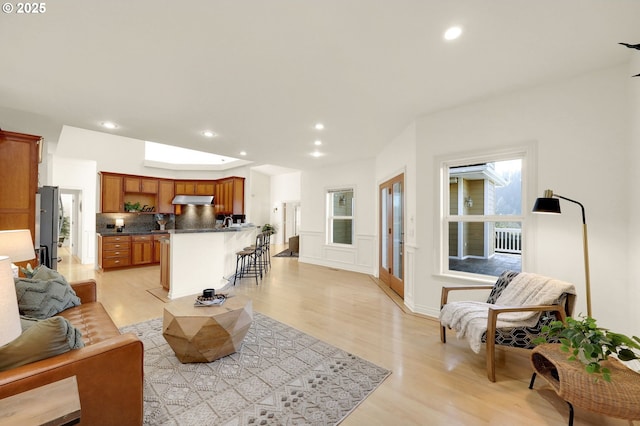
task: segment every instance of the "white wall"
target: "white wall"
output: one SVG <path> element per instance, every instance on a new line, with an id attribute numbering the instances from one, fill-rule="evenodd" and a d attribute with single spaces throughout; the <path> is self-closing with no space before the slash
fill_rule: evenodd
<path id="1" fill-rule="evenodd" d="M 95 228 L 96 224 L 95 214 L 99 209 L 100 196 L 98 172 L 103 171 L 175 179 L 216 179 L 232 176 L 245 177 L 245 189 L 251 187 L 250 168 L 245 166 L 223 171 L 171 170 L 144 166 L 144 141 L 107 133 L 98 132 L 64 125 L 57 144 L 51 148 L 55 155 L 47 155 L 47 163 L 41 174 L 52 176 L 43 183 L 41 178 L 40 185 L 49 184 L 71 189 L 82 189 L 82 246 L 81 255 L 82 263 L 94 263 L 96 254 Z M 251 222 L 252 200 L 245 194 L 245 207 L 247 212 L 247 219 Z M 258 200 L 257 205 L 263 204 L 264 200 Z"/>
<path id="2" fill-rule="evenodd" d="M 284 221 L 285 203 L 292 202 L 297 202 L 301 200 L 301 171 L 271 176 L 271 189 L 269 210 L 270 214 L 269 223 L 276 226 L 276 233 L 273 237 L 273 242 L 277 244 L 282 244 L 285 233 L 283 231 Z"/>
<path id="3" fill-rule="evenodd" d="M 628 281 L 630 289 L 630 294 L 628 299 L 629 313 L 629 324 L 640 324 L 640 309 L 636 309 L 640 302 L 640 268 L 638 264 L 640 257 L 640 221 L 638 215 L 640 208 L 640 197 L 635 189 L 640 181 L 640 167 L 636 164 L 640 156 L 640 77 L 627 78 L 627 89 L 630 95 L 630 106 L 627 117 L 630 123 L 630 140 L 631 140 L 628 164 L 629 175 L 628 180 L 631 184 L 628 196 L 629 203 L 628 214 L 630 243 L 629 248 L 629 272 Z M 640 73 L 640 53 L 632 53 L 632 59 L 626 75 L 630 76 Z M 633 332 L 638 335 L 640 331 L 636 328 Z"/>
<path id="4" fill-rule="evenodd" d="M 637 303 L 621 304 L 631 296 L 627 257 L 628 243 L 627 210 L 630 197 L 628 181 L 630 164 L 629 147 L 629 74 L 628 67 L 622 66 L 575 77 L 569 80 L 507 94 L 480 102 L 426 116 L 417 120 L 417 161 L 421 166 L 416 174 L 420 195 L 417 199 L 417 214 L 421 225 L 418 229 L 415 298 L 417 311 L 436 316 L 439 309 L 440 288 L 447 281 L 437 275 L 437 235 L 435 231 L 438 218 L 435 161 L 436 156 L 520 144 L 526 141 L 536 141 L 538 149 L 537 194 L 528 194 L 527 205 L 532 206 L 535 199 L 546 188 L 582 202 L 586 207 L 590 247 L 593 315 L 602 325 L 630 333 L 628 318 Z M 565 280 L 575 284 L 580 295 L 575 313 L 586 313 L 580 209 L 573 204 L 563 203 L 563 214 L 559 216 L 527 216 L 528 223 L 532 226 L 534 238 L 532 257 L 536 260 L 531 271 Z"/>
<path id="5" fill-rule="evenodd" d="M 404 172 L 404 191 L 405 195 L 404 206 L 404 229 L 405 233 L 404 240 L 405 244 L 404 269 L 404 302 L 410 309 L 415 310 L 415 285 L 414 276 L 417 244 L 416 239 L 416 231 L 419 221 L 416 215 L 416 201 L 420 194 L 417 187 L 416 174 L 416 125 L 413 121 L 376 157 L 376 181 L 375 202 L 378 207 L 380 199 L 378 188 L 380 184 Z M 377 207 L 375 211 L 376 225 L 376 239 L 379 239 L 379 215 Z M 377 270 L 379 263 L 379 250 L 376 250 L 375 261 Z M 379 271 L 375 270 L 375 275 L 379 276 Z"/>
<path id="6" fill-rule="evenodd" d="M 375 159 L 370 159 L 336 166 L 303 171 L 301 181 L 301 209 L 300 254 L 299 261 L 370 274 L 376 274 L 377 256 L 376 227 L 376 214 Z M 338 187 L 355 187 L 355 234 L 353 248 L 326 245 L 326 190 Z"/>
<path id="7" fill-rule="evenodd" d="M 78 239 L 79 241 L 78 254 L 83 264 L 90 264 L 95 262 L 96 248 L 95 241 L 96 216 L 95 206 L 97 202 L 96 183 L 96 162 L 88 160 L 81 160 L 62 158 L 51 156 L 50 161 L 54 167 L 50 167 L 52 174 L 51 182 L 45 183 L 48 185 L 57 186 L 61 188 L 78 190 L 81 191 L 81 213 L 80 211 L 82 228 Z"/>
<path id="8" fill-rule="evenodd" d="M 248 205 L 246 210 L 247 220 L 259 226 L 269 223 L 270 219 L 270 214 L 271 176 L 251 170 L 249 184 L 245 184 L 245 200 Z"/>

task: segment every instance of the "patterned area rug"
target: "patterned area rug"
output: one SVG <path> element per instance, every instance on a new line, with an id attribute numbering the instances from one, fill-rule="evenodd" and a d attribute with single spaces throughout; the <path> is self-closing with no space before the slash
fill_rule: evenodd
<path id="1" fill-rule="evenodd" d="M 275 255 L 275 257 L 298 257 L 298 252 L 292 252 L 291 250 L 287 249 Z"/>
<path id="2" fill-rule="evenodd" d="M 144 425 L 151 425 L 312 425 L 334 425 L 339 423 L 389 376 L 390 372 L 356 356 L 350 354 L 255 311 L 254 320 L 239 352 L 209 363 L 181 364 L 163 337 L 161 318 L 122 328 L 121 332 L 133 332 L 144 342 L 145 351 Z"/>

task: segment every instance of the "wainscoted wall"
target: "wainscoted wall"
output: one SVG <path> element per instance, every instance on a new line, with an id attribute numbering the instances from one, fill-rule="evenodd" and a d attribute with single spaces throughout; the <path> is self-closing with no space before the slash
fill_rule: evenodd
<path id="1" fill-rule="evenodd" d="M 373 275 L 377 275 L 375 269 L 377 261 L 376 240 L 375 235 L 365 235 L 359 234 L 355 235 L 353 246 L 347 246 L 329 245 L 325 244 L 324 233 L 318 232 L 300 232 L 300 254 L 299 261 L 324 266 L 337 268 L 362 273 Z"/>

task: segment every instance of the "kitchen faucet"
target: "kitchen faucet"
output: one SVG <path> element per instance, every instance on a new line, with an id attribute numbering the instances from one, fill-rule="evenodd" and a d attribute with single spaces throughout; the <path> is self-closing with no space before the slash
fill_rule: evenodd
<path id="1" fill-rule="evenodd" d="M 225 227 L 229 227 L 233 220 L 232 216 L 230 215 L 227 216 L 226 215 L 223 221 L 223 226 Z M 227 220 L 229 220 L 228 224 L 227 221 Z"/>

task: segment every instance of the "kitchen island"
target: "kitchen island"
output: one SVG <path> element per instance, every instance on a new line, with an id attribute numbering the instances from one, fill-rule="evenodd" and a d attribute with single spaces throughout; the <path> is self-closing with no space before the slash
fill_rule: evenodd
<path id="1" fill-rule="evenodd" d="M 235 273 L 236 261 L 236 253 L 244 248 L 254 244 L 259 228 L 252 225 L 242 225 L 244 226 L 216 229 L 192 229 L 170 230 L 169 249 L 169 272 L 170 280 L 168 297 L 172 299 L 195 294 L 201 294 L 203 289 L 210 288 L 220 289 L 226 285 L 230 277 Z"/>

